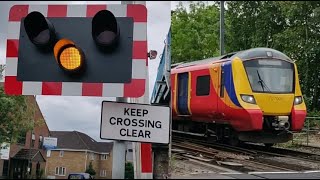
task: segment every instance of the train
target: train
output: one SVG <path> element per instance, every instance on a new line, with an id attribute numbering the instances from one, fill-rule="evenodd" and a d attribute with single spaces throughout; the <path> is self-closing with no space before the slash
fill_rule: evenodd
<path id="1" fill-rule="evenodd" d="M 297 132 L 302 130 L 307 112 L 300 86 L 297 65 L 293 60 L 283 53 L 277 50 L 269 48 L 259 47 L 226 54 L 222 56 L 191 62 L 172 65 L 171 72 L 171 85 L 172 129 L 175 132 L 181 132 L 190 133 L 207 137 L 216 141 L 226 142 L 232 145 L 238 145 L 243 142 L 261 143 L 267 146 L 271 146 L 277 143 L 284 143 L 290 141 L 293 137 L 293 132 Z"/>

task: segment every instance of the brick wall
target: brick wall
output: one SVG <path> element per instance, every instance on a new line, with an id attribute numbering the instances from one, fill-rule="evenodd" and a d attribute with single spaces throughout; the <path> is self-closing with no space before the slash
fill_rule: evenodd
<path id="1" fill-rule="evenodd" d="M 89 166 L 90 162 L 91 162 L 93 166 L 93 170 L 94 169 L 96 173 L 95 177 L 98 177 L 99 176 L 100 162 L 100 158 L 99 154 L 88 152 L 87 161 L 87 169 Z M 91 154 L 94 154 L 94 160 L 91 159 Z"/>
<path id="2" fill-rule="evenodd" d="M 109 155 L 108 153 L 107 160 L 100 160 L 100 168 L 98 173 L 97 171 L 97 179 L 107 179 L 105 178 L 110 179 L 112 178 L 112 151 Z M 106 177 L 100 177 L 100 171 L 102 170 L 106 170 L 107 174 L 106 173 Z"/>
<path id="3" fill-rule="evenodd" d="M 32 176 L 31 177 L 32 179 L 36 179 L 36 172 L 37 162 L 32 162 L 32 167 L 31 174 Z M 40 163 L 40 171 L 42 169 L 44 172 L 46 164 L 44 163 Z M 43 173 L 42 178 L 45 178 L 45 174 L 44 175 Z"/>
<path id="4" fill-rule="evenodd" d="M 43 137 L 48 137 L 49 135 L 49 129 L 46 123 L 39 107 L 34 96 L 27 96 L 28 103 L 34 106 L 35 108 L 35 116 L 34 118 L 35 124 L 39 124 L 34 128 L 35 140 L 35 142 L 34 147 L 31 147 L 33 149 L 39 149 L 39 139 L 40 135 Z M 25 144 L 11 144 L 10 149 L 10 157 L 14 157 L 17 152 L 21 149 L 24 148 L 29 149 L 30 147 L 31 137 L 31 131 L 28 131 L 26 135 L 26 140 Z M 41 149 L 41 152 L 45 159 L 45 151 Z"/>
<path id="5" fill-rule="evenodd" d="M 87 168 L 89 165 L 91 161 L 92 163 L 93 167 L 96 172 L 95 178 L 97 179 L 101 179 L 112 178 L 112 153 L 108 154 L 106 160 L 101 160 L 101 156 L 102 155 L 98 154 L 93 155 L 95 156 L 94 160 L 91 160 L 90 157 L 89 153 L 88 152 L 87 161 Z M 99 175 L 102 175 L 100 174 L 102 170 L 106 170 L 106 176 L 104 177 Z"/>
<path id="6" fill-rule="evenodd" d="M 0 178 L 2 176 L 3 172 L 3 168 L 4 160 L 0 159 Z"/>
<path id="7" fill-rule="evenodd" d="M 96 172 L 95 179 L 100 179 L 111 178 L 112 164 L 112 157 L 111 159 L 109 154 L 107 160 L 102 160 L 100 159 L 100 155 L 95 153 L 94 156 L 95 156 L 93 161 L 92 159 L 91 161 L 90 152 L 86 153 L 85 151 L 80 152 L 72 151 L 64 151 L 64 153 L 63 157 L 60 157 L 60 151 L 58 150 L 52 150 L 51 153 L 50 157 L 47 157 L 46 177 L 51 176 L 55 176 L 56 179 L 65 179 L 68 177 L 69 173 L 83 173 L 89 166 L 90 162 L 92 162 L 93 168 Z M 66 171 L 65 176 L 61 176 L 55 175 L 55 168 L 58 167 L 65 167 Z M 106 170 L 107 172 L 106 177 L 100 177 L 100 170 Z"/>
<path id="8" fill-rule="evenodd" d="M 43 137 L 49 137 L 49 129 L 40 110 L 40 108 L 36 102 L 36 100 L 34 96 L 28 96 L 28 102 L 34 106 L 36 110 L 35 115 L 35 124 L 36 124 L 33 131 L 35 136 L 35 140 L 34 147 L 31 147 L 32 148 L 38 149 L 39 147 L 39 141 L 40 135 Z M 26 136 L 26 141 L 25 148 L 30 148 L 31 137 L 31 132 L 29 131 Z M 44 151 L 41 152 L 44 153 Z"/>
<path id="9" fill-rule="evenodd" d="M 85 152 L 76 152 L 64 151 L 63 156 L 64 157 L 60 157 L 60 151 L 51 151 L 51 153 L 50 157 L 47 157 L 46 177 L 49 176 L 55 176 L 57 180 L 58 179 L 66 179 L 69 173 L 74 173 L 85 172 L 85 166 L 86 156 Z M 65 176 L 61 176 L 55 175 L 55 171 L 56 167 L 65 167 L 66 169 Z"/>

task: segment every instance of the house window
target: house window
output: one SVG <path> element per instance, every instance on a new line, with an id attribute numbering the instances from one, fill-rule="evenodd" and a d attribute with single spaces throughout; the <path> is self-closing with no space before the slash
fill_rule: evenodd
<path id="1" fill-rule="evenodd" d="M 47 153 L 47 157 L 50 157 L 51 155 L 51 150 L 48 150 Z"/>
<path id="2" fill-rule="evenodd" d="M 105 170 L 100 170 L 100 177 L 106 177 L 107 175 L 107 171 Z"/>
<path id="3" fill-rule="evenodd" d="M 208 75 L 204 75 L 206 76 L 201 76 L 197 77 L 196 88 L 196 95 L 199 96 L 204 96 L 209 95 L 210 91 L 210 76 Z"/>
<path id="4" fill-rule="evenodd" d="M 43 138 L 40 134 L 39 139 L 39 149 L 42 149 L 43 142 Z"/>
<path id="5" fill-rule="evenodd" d="M 65 176 L 66 172 L 66 168 L 64 167 L 56 167 L 55 170 L 55 175 L 61 176 Z"/>
<path id="6" fill-rule="evenodd" d="M 31 147 L 35 147 L 35 135 L 36 134 L 32 133 L 32 138 Z"/>
<path id="7" fill-rule="evenodd" d="M 64 151 L 60 151 L 60 152 L 59 156 L 62 157 L 64 156 Z"/>
<path id="8" fill-rule="evenodd" d="M 102 154 L 101 156 L 101 160 L 107 160 L 107 154 Z"/>
<path id="9" fill-rule="evenodd" d="M 90 153 L 90 160 L 94 160 L 95 158 L 94 153 Z"/>

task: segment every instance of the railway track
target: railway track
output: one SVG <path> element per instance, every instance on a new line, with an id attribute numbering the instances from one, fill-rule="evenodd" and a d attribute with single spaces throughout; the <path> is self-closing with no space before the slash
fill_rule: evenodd
<path id="1" fill-rule="evenodd" d="M 221 150 L 232 152 L 234 152 L 246 155 L 257 155 L 257 152 L 252 150 L 243 148 L 237 147 L 221 144 L 215 143 L 214 145 L 213 143 L 209 144 L 206 141 L 197 139 L 188 138 L 176 136 L 175 138 L 174 136 L 173 142 L 183 141 L 192 142 L 197 144 L 202 145 L 209 147 L 214 148 L 218 150 L 220 149 Z"/>
<path id="2" fill-rule="evenodd" d="M 256 156 L 263 155 L 272 156 L 285 157 L 293 159 L 306 161 L 316 163 L 320 163 L 320 153 L 318 154 L 292 150 L 288 149 L 271 147 L 272 148 L 266 148 L 265 146 L 249 143 L 244 143 L 241 147 L 237 147 L 229 145 L 218 143 L 214 143 L 204 140 L 204 136 L 201 140 L 198 136 L 196 140 L 190 137 L 173 136 L 174 140 L 187 141 L 192 142 L 206 146 L 223 150 L 226 150 L 232 152 L 236 152 L 254 156 L 255 154 Z"/>
<path id="3" fill-rule="evenodd" d="M 208 158 L 217 157 L 217 154 L 223 152 L 228 152 L 235 153 L 239 155 L 245 155 L 253 158 L 251 159 L 244 159 L 238 160 L 233 158 L 232 161 L 237 163 L 244 164 L 249 167 L 244 167 L 241 171 L 246 173 L 249 169 L 252 170 L 259 169 L 278 171 L 294 171 L 309 170 L 313 170 L 313 168 L 308 167 L 295 164 L 291 164 L 268 159 L 268 157 L 285 157 L 290 159 L 294 159 L 306 161 L 314 163 L 320 163 L 320 155 L 316 154 L 302 152 L 285 149 L 277 148 L 270 148 L 266 149 L 264 146 L 251 144 L 247 144 L 242 147 L 236 147 L 228 145 L 215 143 L 208 143 L 207 141 L 199 139 L 194 139 L 189 137 L 173 136 L 173 147 L 195 152 L 201 153 L 207 156 Z M 238 168 L 235 169 L 238 170 Z"/>
<path id="4" fill-rule="evenodd" d="M 266 155 L 275 156 L 285 157 L 293 159 L 306 161 L 316 163 L 320 163 L 320 154 L 309 153 L 305 152 L 297 151 L 289 149 L 279 148 L 271 147 L 266 149 L 265 146 L 260 145 L 250 144 L 246 143 L 245 145 L 244 143 L 244 147 L 248 149 L 252 149 L 257 152 L 257 153 Z"/>
<path id="5" fill-rule="evenodd" d="M 172 147 L 178 149 L 184 150 L 187 152 L 179 153 L 174 153 L 177 154 L 181 158 L 189 159 L 187 158 L 189 158 L 200 161 L 205 161 L 206 163 L 210 163 L 215 165 L 219 165 L 230 169 L 243 172 L 260 171 L 295 171 L 298 169 L 296 168 L 288 168 L 268 163 L 256 161 L 253 159 L 239 159 L 231 158 L 225 155 L 220 155 L 219 157 L 219 154 L 226 153 L 222 151 L 215 149 L 211 149 L 201 145 L 189 143 L 181 142 L 173 142 Z M 198 154 L 201 154 L 201 158 L 197 157 Z M 183 155 L 183 154 L 188 154 L 184 156 Z M 221 157 L 221 156 L 225 156 L 226 157 Z M 202 160 L 202 159 L 206 159 L 207 160 Z"/>

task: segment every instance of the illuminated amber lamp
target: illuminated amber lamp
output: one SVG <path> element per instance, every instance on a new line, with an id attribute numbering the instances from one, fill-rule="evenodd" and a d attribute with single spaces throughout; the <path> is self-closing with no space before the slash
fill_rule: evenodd
<path id="1" fill-rule="evenodd" d="M 78 47 L 71 40 L 65 39 L 61 39 L 55 44 L 54 49 L 54 56 L 57 62 L 62 69 L 68 72 L 78 72 L 84 68 L 84 62 L 85 57 L 83 51 Z"/>

